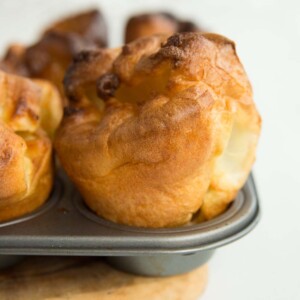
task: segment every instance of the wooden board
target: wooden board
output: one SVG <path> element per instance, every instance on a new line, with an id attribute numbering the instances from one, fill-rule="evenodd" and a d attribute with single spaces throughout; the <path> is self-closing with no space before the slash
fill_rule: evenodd
<path id="1" fill-rule="evenodd" d="M 144 277 L 128 274 L 114 269 L 108 265 L 100 258 L 66 257 L 31 257 L 26 259 L 19 264 L 9 269 L 0 271 L 0 300 L 38 300 L 93 300 L 97 299 L 108 300 L 196 300 L 203 291 L 207 280 L 207 265 L 185 274 L 163 278 L 158 278 Z"/>

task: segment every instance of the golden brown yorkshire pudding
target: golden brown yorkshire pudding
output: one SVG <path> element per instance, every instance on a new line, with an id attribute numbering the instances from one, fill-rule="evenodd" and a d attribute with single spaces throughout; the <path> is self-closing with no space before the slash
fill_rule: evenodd
<path id="1" fill-rule="evenodd" d="M 260 131 L 261 120 L 253 102 L 251 87 L 245 72 L 236 54 L 234 43 L 226 38 L 216 34 L 182 33 L 169 37 L 158 35 L 140 39 L 126 45 L 120 50 L 104 49 L 80 54 L 69 69 L 65 80 L 66 90 L 72 101 L 72 106 L 67 109 L 63 121 L 55 139 L 55 146 L 61 162 L 67 173 L 77 186 L 88 206 L 99 215 L 118 223 L 144 227 L 162 227 L 177 226 L 189 222 L 197 211 L 203 221 L 223 212 L 245 182 L 255 158 L 255 151 Z"/>
<path id="2" fill-rule="evenodd" d="M 62 82 L 66 69 L 73 59 L 73 56 L 83 49 L 97 47 L 104 47 L 107 43 L 107 37 L 106 26 L 102 14 L 97 10 L 92 10 L 80 14 L 69 17 L 55 23 L 45 31 L 37 43 L 27 48 L 17 45 L 13 45 L 9 48 L 0 65 L 0 67 L 7 72 L 13 73 L 34 78 L 40 78 L 49 80 L 57 86 L 63 96 L 63 87 Z"/>
<path id="3" fill-rule="evenodd" d="M 179 19 L 173 15 L 169 13 L 159 12 L 161 13 L 151 13 L 136 15 L 130 18 L 126 24 L 125 33 L 125 43 L 128 43 L 138 38 L 149 36 L 156 34 L 162 34 L 171 35 L 177 32 L 193 32 L 200 31 L 197 25 L 192 22 L 188 21 L 184 21 Z"/>
<path id="4" fill-rule="evenodd" d="M 48 196 L 52 187 L 53 170 L 52 169 L 52 146 L 51 139 L 62 117 L 62 103 L 58 93 L 54 87 L 49 83 L 38 80 L 31 80 L 16 76 L 0 72 L 0 221 L 5 221 L 22 215 L 32 211 L 44 203 Z"/>
<path id="5" fill-rule="evenodd" d="M 88 11 L 82 12 L 78 14 L 74 15 L 68 17 L 58 21 L 50 26 L 45 32 L 44 34 L 51 32 L 55 32 L 63 34 L 74 34 L 78 35 L 81 39 L 92 46 L 105 47 L 107 46 L 107 28 L 103 16 L 99 10 L 94 9 Z"/>

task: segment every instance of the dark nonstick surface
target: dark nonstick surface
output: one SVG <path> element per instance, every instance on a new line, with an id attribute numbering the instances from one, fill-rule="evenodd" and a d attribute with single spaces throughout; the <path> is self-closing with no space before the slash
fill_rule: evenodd
<path id="1" fill-rule="evenodd" d="M 5 255 L 71 255 L 94 256 L 109 256 L 108 260 L 114 265 L 126 271 L 147 275 L 170 275 L 188 271 L 206 262 L 211 257 L 213 250 L 245 235 L 257 224 L 259 217 L 259 210 L 258 199 L 252 175 L 227 211 L 216 219 L 199 224 L 167 229 L 152 229 L 138 228 L 116 224 L 98 217 L 86 207 L 80 196 L 63 173 L 57 179 L 51 197 L 43 207 L 31 214 L 10 222 L 0 223 L 0 254 Z"/>

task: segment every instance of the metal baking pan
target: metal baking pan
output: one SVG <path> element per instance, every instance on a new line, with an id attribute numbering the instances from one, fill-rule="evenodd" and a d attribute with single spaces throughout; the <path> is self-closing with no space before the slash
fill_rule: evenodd
<path id="1" fill-rule="evenodd" d="M 116 224 L 98 217 L 87 208 L 79 194 L 63 173 L 57 179 L 51 196 L 44 206 L 31 214 L 9 222 L 0 223 L 0 253 L 2 257 L 2 264 L 7 265 L 9 261 L 14 259 L 14 255 L 40 255 L 105 256 L 109 263 L 120 269 L 137 274 L 152 276 L 165 276 L 187 272 L 207 262 L 213 253 L 215 249 L 239 239 L 251 230 L 258 222 L 260 213 L 257 193 L 252 175 L 248 179 L 246 183 L 226 212 L 212 220 L 199 224 L 167 229 L 152 229 L 138 228 Z"/>

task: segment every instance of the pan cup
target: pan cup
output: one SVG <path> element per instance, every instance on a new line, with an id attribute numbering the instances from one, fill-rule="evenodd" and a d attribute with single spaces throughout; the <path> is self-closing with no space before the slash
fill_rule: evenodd
<path id="1" fill-rule="evenodd" d="M 12 226 L 16 224 L 28 221 L 41 215 L 45 213 L 53 207 L 57 202 L 60 198 L 62 190 L 62 184 L 60 180 L 61 179 L 56 179 L 48 200 L 41 206 L 35 210 L 29 213 L 14 219 L 8 221 L 2 222 L 0 222 L 0 228 L 5 227 Z M 24 256 L 20 255 L 0 255 L 0 270 L 5 269 L 14 265 L 18 263 L 23 260 Z"/>
<path id="2" fill-rule="evenodd" d="M 78 193 L 73 199 L 74 205 L 79 212 L 87 218 L 101 226 L 107 227 L 124 234 L 124 239 L 127 234 L 136 240 L 135 245 L 127 244 L 126 255 L 115 255 L 113 252 L 106 257 L 107 261 L 116 268 L 131 273 L 147 276 L 167 276 L 179 274 L 187 272 L 207 263 L 213 254 L 215 249 L 234 241 L 242 237 L 253 229 L 257 223 L 260 217 L 260 212 L 258 202 L 258 197 L 252 174 L 235 199 L 223 214 L 211 220 L 202 223 L 179 227 L 154 229 L 141 228 L 118 224 L 104 219 L 98 216 L 87 207 Z"/>

